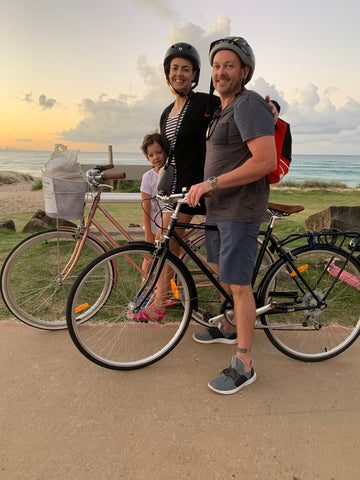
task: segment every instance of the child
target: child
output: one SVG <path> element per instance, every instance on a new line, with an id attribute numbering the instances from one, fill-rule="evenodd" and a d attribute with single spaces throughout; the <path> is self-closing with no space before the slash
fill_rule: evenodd
<path id="1" fill-rule="evenodd" d="M 141 188 L 140 186 L 142 200 L 144 228 L 145 232 L 145 241 L 154 243 L 156 234 L 161 223 L 161 210 L 162 204 L 157 200 L 152 198 L 157 194 L 156 186 L 157 184 L 159 168 L 164 165 L 166 158 L 166 154 L 162 144 L 161 135 L 156 131 L 145 136 L 141 146 L 142 151 L 151 164 L 153 168 L 145 173 L 142 178 Z"/>

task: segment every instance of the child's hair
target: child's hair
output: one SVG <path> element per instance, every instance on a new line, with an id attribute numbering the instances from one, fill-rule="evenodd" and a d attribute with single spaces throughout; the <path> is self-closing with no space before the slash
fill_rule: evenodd
<path id="1" fill-rule="evenodd" d="M 147 153 L 148 147 L 154 143 L 158 143 L 162 148 L 164 148 L 161 136 L 158 130 L 155 130 L 155 131 L 145 136 L 142 143 L 141 148 L 145 156 L 147 156 Z"/>

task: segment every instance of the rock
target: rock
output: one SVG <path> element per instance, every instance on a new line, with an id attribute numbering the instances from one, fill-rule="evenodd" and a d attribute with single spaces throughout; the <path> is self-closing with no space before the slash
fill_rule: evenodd
<path id="1" fill-rule="evenodd" d="M 23 232 L 28 233 L 32 233 L 37 232 L 41 230 L 46 229 L 49 227 L 46 223 L 42 222 L 40 219 L 36 218 L 33 217 L 24 227 L 23 230 Z"/>
<path id="2" fill-rule="evenodd" d="M 306 229 L 310 231 L 319 231 L 325 229 L 336 229 L 344 231 L 351 231 L 360 232 L 360 206 L 349 207 L 347 206 L 331 206 L 324 210 L 310 216 L 306 219 L 305 224 Z"/>
<path id="3" fill-rule="evenodd" d="M 6 228 L 13 231 L 16 231 L 15 224 L 13 220 L 9 219 L 0 219 L 0 228 Z"/>
<path id="4" fill-rule="evenodd" d="M 49 217 L 43 209 L 39 209 L 33 216 L 30 220 L 24 227 L 23 232 L 29 233 L 32 232 L 36 232 L 42 230 L 56 227 L 56 219 Z M 66 220 L 58 219 L 59 226 L 66 226 L 77 227 L 74 223 Z"/>

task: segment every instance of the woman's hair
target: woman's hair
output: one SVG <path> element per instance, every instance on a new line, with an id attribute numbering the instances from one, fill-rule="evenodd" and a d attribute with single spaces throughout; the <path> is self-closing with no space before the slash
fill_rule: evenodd
<path id="1" fill-rule="evenodd" d="M 154 132 L 147 134 L 144 138 L 141 146 L 141 150 L 142 150 L 145 156 L 147 156 L 147 151 L 149 146 L 155 143 L 157 143 L 163 148 L 164 148 L 161 136 L 158 130 L 155 130 Z"/>

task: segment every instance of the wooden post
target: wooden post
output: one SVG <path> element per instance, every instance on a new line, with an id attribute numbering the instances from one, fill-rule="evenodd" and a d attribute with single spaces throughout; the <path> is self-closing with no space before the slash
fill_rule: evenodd
<path id="1" fill-rule="evenodd" d="M 109 159 L 109 164 L 113 165 L 113 152 L 112 145 L 108 145 Z M 114 190 L 117 190 L 118 186 L 118 180 L 110 180 L 109 182 L 111 186 L 112 186 Z"/>
<path id="2" fill-rule="evenodd" d="M 109 164 L 113 165 L 113 154 L 112 145 L 108 145 L 109 159 Z"/>

